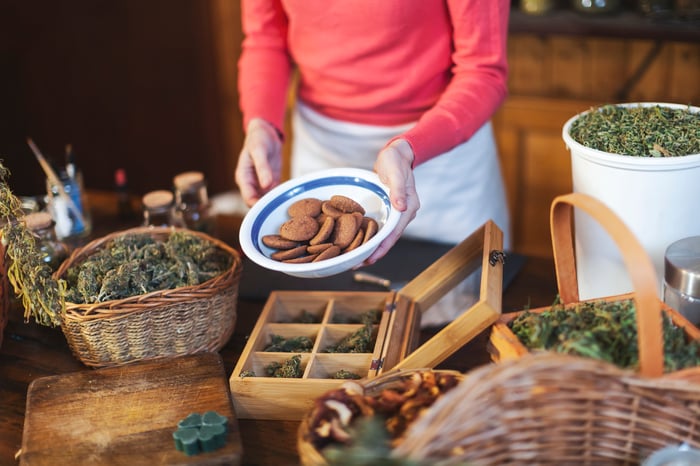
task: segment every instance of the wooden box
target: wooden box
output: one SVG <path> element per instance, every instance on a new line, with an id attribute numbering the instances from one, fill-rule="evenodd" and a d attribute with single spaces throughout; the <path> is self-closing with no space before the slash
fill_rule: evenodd
<path id="1" fill-rule="evenodd" d="M 665 312 L 677 327 L 683 328 L 688 342 L 700 338 L 700 330 L 678 312 L 660 301 L 657 293 L 658 283 L 651 260 L 641 244 L 629 229 L 606 205 L 594 198 L 577 192 L 555 198 L 551 207 L 551 228 L 555 267 L 560 299 L 567 311 L 580 303 L 593 302 L 617 302 L 630 299 L 635 301 L 640 367 L 642 375 L 653 377 L 662 376 L 664 369 L 663 333 L 661 311 Z M 625 294 L 581 301 L 579 297 L 574 247 L 573 216 L 574 206 L 596 220 L 614 240 L 620 251 L 634 288 L 633 292 Z M 529 349 L 524 345 L 510 328 L 510 323 L 525 311 L 501 315 L 492 327 L 488 347 L 491 359 L 496 362 L 522 357 L 529 353 Z M 550 306 L 527 311 L 533 313 L 540 313 L 550 309 Z"/>
<path id="2" fill-rule="evenodd" d="M 272 292 L 229 379 L 236 416 L 240 418 L 287 420 L 300 420 L 312 407 L 314 399 L 345 382 L 332 376 L 339 370 L 351 371 L 363 378 L 372 378 L 392 368 L 433 368 L 498 319 L 501 312 L 503 269 L 502 233 L 494 223 L 489 221 L 467 238 L 446 253 L 398 291 L 387 292 L 281 291 Z M 481 269 L 480 299 L 417 349 L 421 314 L 470 274 Z M 370 310 L 377 310 L 380 318 L 372 326 L 371 347 L 362 353 L 327 352 L 327 347 L 364 326 L 358 320 Z M 272 334 L 284 337 L 308 336 L 313 342 L 312 351 L 296 353 L 264 351 L 271 341 Z M 282 363 L 296 354 L 300 354 L 303 373 L 300 378 L 280 378 L 264 376 L 266 367 L 273 363 Z M 314 323 L 299 323 L 301 315 L 315 316 Z"/>

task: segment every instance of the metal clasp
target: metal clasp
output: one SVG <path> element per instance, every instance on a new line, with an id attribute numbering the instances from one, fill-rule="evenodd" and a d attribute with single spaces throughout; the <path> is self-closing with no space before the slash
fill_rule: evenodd
<path id="1" fill-rule="evenodd" d="M 489 254 L 489 265 L 494 266 L 498 263 L 505 264 L 506 254 L 504 251 L 496 250 L 492 250 Z"/>

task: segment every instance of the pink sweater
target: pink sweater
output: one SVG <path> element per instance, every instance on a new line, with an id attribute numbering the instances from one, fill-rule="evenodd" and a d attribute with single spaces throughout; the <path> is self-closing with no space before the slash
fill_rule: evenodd
<path id="1" fill-rule="evenodd" d="M 287 100 L 287 91 L 294 64 L 299 70 L 298 98 L 319 113 L 338 120 L 374 125 L 397 125 L 417 121 L 416 125 L 402 136 L 413 148 L 417 165 L 467 140 L 493 115 L 507 94 L 506 41 L 510 0 L 242 0 L 242 15 L 245 38 L 239 64 L 239 93 L 245 124 L 254 117 L 261 117 L 282 130 Z"/>

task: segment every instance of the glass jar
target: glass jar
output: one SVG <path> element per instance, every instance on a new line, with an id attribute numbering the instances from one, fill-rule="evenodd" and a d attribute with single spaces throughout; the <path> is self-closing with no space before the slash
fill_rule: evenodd
<path id="1" fill-rule="evenodd" d="M 572 0 L 573 8 L 580 12 L 590 14 L 613 13 L 619 11 L 621 4 L 620 0 Z"/>
<path id="2" fill-rule="evenodd" d="M 700 324 L 700 235 L 679 240 L 668 246 L 665 253 L 664 264 L 663 300 L 669 306 L 676 310 L 695 325 Z"/>
<path id="3" fill-rule="evenodd" d="M 64 169 L 57 174 L 62 186 L 58 186 L 47 179 L 47 208 L 55 222 L 55 230 L 58 238 L 63 239 L 74 237 L 84 237 L 89 235 L 92 227 L 91 218 L 85 193 L 82 173 L 79 169 L 70 173 Z"/>
<path id="4" fill-rule="evenodd" d="M 67 246 L 59 240 L 56 234 L 52 217 L 48 212 L 42 211 L 28 214 L 24 217 L 26 227 L 34 234 L 37 248 L 41 255 L 42 261 L 48 265 L 54 273 L 69 255 L 69 250 Z"/>
<path id="5" fill-rule="evenodd" d="M 179 212 L 175 209 L 174 196 L 171 191 L 163 190 L 157 190 L 147 193 L 142 197 L 143 213 L 143 226 L 149 226 L 160 227 L 171 226 L 184 228 L 185 224 Z"/>
<path id="6" fill-rule="evenodd" d="M 173 182 L 175 195 L 175 204 L 176 208 L 180 213 L 187 228 L 211 235 L 215 235 L 216 225 L 216 221 L 211 212 L 211 204 L 209 200 L 208 195 L 206 180 L 203 173 L 196 171 L 189 171 L 177 175 L 173 178 Z"/>

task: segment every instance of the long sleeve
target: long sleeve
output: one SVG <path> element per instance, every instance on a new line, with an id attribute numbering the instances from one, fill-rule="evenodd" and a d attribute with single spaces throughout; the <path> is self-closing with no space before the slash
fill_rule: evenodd
<path id="1" fill-rule="evenodd" d="M 279 0 L 242 0 L 242 21 L 244 36 L 239 64 L 238 87 L 245 128 L 251 118 L 260 117 L 271 123 L 281 131 L 284 127 L 285 107 L 292 66 L 287 43 L 288 20 Z"/>
<path id="2" fill-rule="evenodd" d="M 454 29 L 453 78 L 435 105 L 421 116 L 416 126 L 402 136 L 410 142 L 415 154 L 414 166 L 422 163 L 469 139 L 483 124 L 490 120 L 507 95 L 507 70 L 506 47 L 509 7 L 509 2 L 502 0 L 479 1 L 449 0 L 448 3 Z"/>

